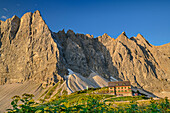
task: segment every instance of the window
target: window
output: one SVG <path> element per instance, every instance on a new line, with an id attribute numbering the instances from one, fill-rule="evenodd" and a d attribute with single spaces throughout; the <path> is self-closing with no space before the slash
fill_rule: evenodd
<path id="1" fill-rule="evenodd" d="M 126 90 L 126 87 L 125 88 Z"/>
<path id="2" fill-rule="evenodd" d="M 120 92 L 120 90 L 117 91 Z"/>
<path id="3" fill-rule="evenodd" d="M 131 87 L 128 87 L 128 89 L 131 89 Z"/>
<path id="4" fill-rule="evenodd" d="M 110 89 L 112 89 L 111 87 Z"/>
<path id="5" fill-rule="evenodd" d="M 124 90 L 120 91 L 123 92 L 123 91 Z"/>
<path id="6" fill-rule="evenodd" d="M 117 88 L 120 89 L 120 87 Z"/>
<path id="7" fill-rule="evenodd" d="M 122 89 L 124 88 L 122 87 L 121 87 Z"/>
<path id="8" fill-rule="evenodd" d="M 127 90 L 124 91 L 127 92 Z"/>
<path id="9" fill-rule="evenodd" d="M 110 92 L 113 93 L 113 91 Z"/>

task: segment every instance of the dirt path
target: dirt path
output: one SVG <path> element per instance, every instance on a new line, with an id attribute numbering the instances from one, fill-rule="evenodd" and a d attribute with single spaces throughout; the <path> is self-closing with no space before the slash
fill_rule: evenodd
<path id="1" fill-rule="evenodd" d="M 146 99 L 148 100 L 143 99 L 141 100 L 136 100 L 136 102 L 150 102 L 151 99 Z M 130 103 L 130 101 L 114 101 L 115 104 L 116 103 Z M 159 98 L 154 98 L 154 100 L 159 100 Z M 108 103 L 113 103 L 113 102 L 105 102 Z M 110 97 L 113 98 L 118 98 L 116 97 Z M 109 99 L 111 98 L 107 98 L 104 100 Z"/>

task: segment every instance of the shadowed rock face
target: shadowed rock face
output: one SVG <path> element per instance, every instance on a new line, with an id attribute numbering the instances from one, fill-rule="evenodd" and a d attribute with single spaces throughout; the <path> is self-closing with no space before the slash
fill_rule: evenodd
<path id="1" fill-rule="evenodd" d="M 154 46 L 148 43 L 148 42 L 142 35 L 138 34 L 137 37 L 133 37 L 129 39 L 124 32 L 116 39 L 112 38 L 106 34 L 93 39 L 93 36 L 80 34 L 76 34 L 70 30 L 66 34 L 64 31 L 60 31 L 57 33 L 53 33 L 54 37 L 62 47 L 63 58 L 65 59 L 67 68 L 69 68 L 78 73 L 87 77 L 89 76 L 91 72 L 95 72 L 109 80 L 110 80 L 111 76 L 117 79 L 122 80 L 130 80 L 132 85 L 135 87 L 145 89 L 146 91 L 153 92 L 170 91 L 170 73 L 168 68 L 170 65 L 170 53 L 169 48 L 170 50 L 170 44 L 165 45 L 161 46 Z"/>
<path id="2" fill-rule="evenodd" d="M 106 34 L 93 39 L 93 35 L 85 34 L 76 34 L 70 30 L 65 33 L 64 30 L 57 33 L 51 32 L 48 27 L 45 23 L 41 16 L 39 11 L 37 11 L 33 13 L 26 13 L 21 19 L 15 16 L 5 21 L 0 21 L 0 84 L 12 83 L 21 82 L 32 80 L 46 85 L 55 83 L 64 76 L 68 74 L 68 69 L 87 77 L 93 72 L 97 73 L 108 80 L 113 77 L 119 80 L 130 80 L 133 86 L 139 87 L 144 89 L 150 92 L 170 91 L 170 69 L 169 71 L 170 63 L 170 43 L 162 46 L 154 46 L 148 43 L 148 42 L 143 36 L 139 34 L 135 37 L 129 39 L 124 32 L 116 39 L 112 38 Z"/>

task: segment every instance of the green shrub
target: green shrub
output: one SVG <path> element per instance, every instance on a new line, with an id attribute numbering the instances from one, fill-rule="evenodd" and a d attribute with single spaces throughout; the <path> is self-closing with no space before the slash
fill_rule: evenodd
<path id="1" fill-rule="evenodd" d="M 22 98 L 18 96 L 14 96 L 12 99 L 14 100 L 11 103 L 11 104 L 13 108 L 11 109 L 7 109 L 8 113 L 31 113 L 29 112 L 38 113 L 45 113 L 43 112 L 52 113 L 61 113 L 59 112 L 66 113 L 75 113 L 79 112 L 84 113 L 122 113 L 126 112 L 127 113 L 134 113 L 138 112 L 143 113 L 166 113 L 170 112 L 170 104 L 167 98 L 155 101 L 152 97 L 148 105 L 145 105 L 141 106 L 135 101 L 137 100 L 132 100 L 137 98 L 138 99 L 142 97 L 124 97 L 126 99 L 132 99 L 128 104 L 124 104 L 122 103 L 121 105 L 113 106 L 114 103 L 112 103 L 106 104 L 104 100 L 103 102 L 104 99 L 110 98 L 111 95 L 100 95 L 90 94 L 86 94 L 82 93 L 84 94 L 74 94 L 62 96 L 48 102 L 43 103 L 35 103 L 33 99 L 33 95 L 29 94 L 24 94 L 23 93 Z M 118 99 L 122 99 L 124 98 L 122 97 Z M 17 104 L 21 102 L 23 104 Z"/>
<path id="2" fill-rule="evenodd" d="M 36 105 L 36 104 L 32 98 L 35 96 L 31 94 L 26 94 L 26 93 L 22 95 L 22 98 L 21 98 L 18 96 L 16 96 L 12 97 L 13 101 L 12 100 L 11 104 L 13 108 L 14 109 L 7 109 L 8 113 L 19 112 L 24 113 L 35 112 L 37 110 L 35 106 L 32 105 Z M 19 101 L 23 103 L 23 104 L 18 105 L 18 103 Z"/>

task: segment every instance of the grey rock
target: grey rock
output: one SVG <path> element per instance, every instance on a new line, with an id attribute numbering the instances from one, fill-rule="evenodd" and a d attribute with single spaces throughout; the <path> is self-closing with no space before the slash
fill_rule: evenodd
<path id="1" fill-rule="evenodd" d="M 68 69 L 70 69 L 77 73 L 81 74 L 85 77 L 89 77 L 90 73 L 97 73 L 109 81 L 113 77 L 119 80 L 130 80 L 134 87 L 140 88 L 153 93 L 156 92 L 166 91 L 170 91 L 170 69 L 169 71 L 170 63 L 170 43 L 161 46 L 157 46 L 151 45 L 140 33 L 135 37 L 129 39 L 124 31 L 119 37 L 115 39 L 110 37 L 106 33 L 96 38 L 92 35 L 86 34 L 75 34 L 72 30 L 68 30 L 66 34 L 64 30 L 57 33 L 51 32 L 47 25 L 45 23 L 41 16 L 39 10 L 33 13 L 27 13 L 20 19 L 16 16 L 12 17 L 12 18 L 5 21 L 0 21 L 0 84 L 14 83 L 18 82 L 22 83 L 30 80 L 42 83 L 44 87 L 55 84 L 59 80 L 64 79 L 68 74 Z"/>
<path id="2" fill-rule="evenodd" d="M 56 75 L 54 73 L 58 70 L 56 66 L 59 60 L 59 51 L 57 47 L 57 45 L 54 41 L 52 37 L 51 32 L 48 27 L 45 23 L 41 16 L 39 11 L 37 11 L 32 14 L 32 13 L 25 13 L 21 19 L 15 16 L 10 19 L 6 20 L 5 22 L 1 22 L 1 44 L 0 71 L 0 84 L 11 83 L 19 82 L 23 82 L 31 79 L 38 82 L 46 81 L 48 85 L 49 84 L 52 84 Z"/>
<path id="3" fill-rule="evenodd" d="M 137 37 L 133 37 L 129 39 L 124 32 L 116 39 L 112 38 L 106 34 L 103 35 L 96 38 L 90 37 L 87 35 L 79 34 L 75 34 L 73 31 L 69 30 L 64 37 L 59 39 L 61 43 L 63 50 L 64 57 L 67 63 L 67 67 L 78 73 L 87 77 L 91 72 L 95 72 L 109 80 L 110 80 L 111 76 L 119 80 L 130 80 L 133 86 L 139 88 L 143 89 L 149 92 L 152 92 L 170 91 L 170 88 L 168 88 L 170 85 L 170 75 L 168 67 L 170 66 L 169 49 L 169 44 L 161 46 L 156 47 L 150 44 L 142 35 L 138 34 Z"/>

